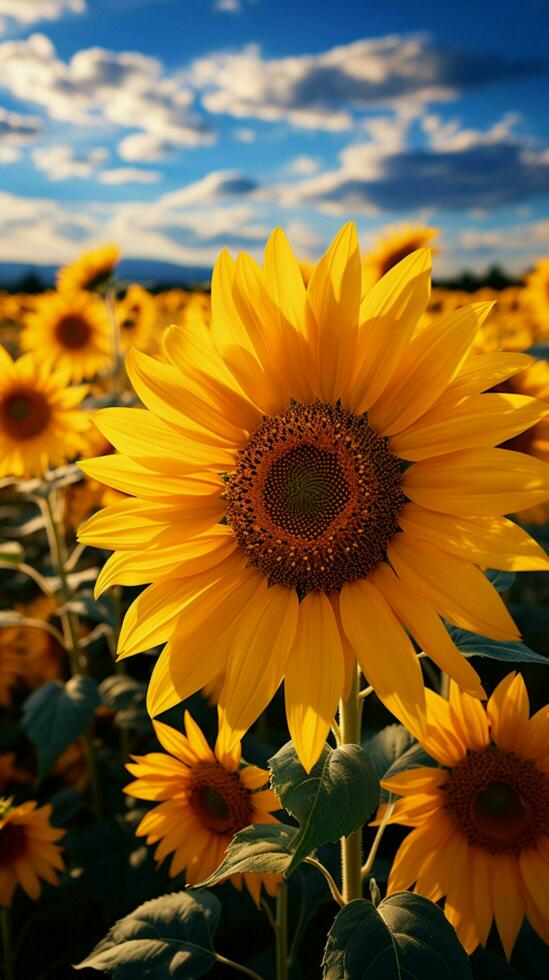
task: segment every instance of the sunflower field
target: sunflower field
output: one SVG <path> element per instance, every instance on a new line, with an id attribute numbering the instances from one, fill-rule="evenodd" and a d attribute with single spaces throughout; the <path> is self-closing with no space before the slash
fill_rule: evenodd
<path id="1" fill-rule="evenodd" d="M 280 227 L 267 238 L 263 261 L 220 253 L 210 288 L 155 290 L 120 278 L 118 247 L 107 243 L 59 270 L 55 290 L 0 294 L 0 899 L 2 966 L 4 980 L 253 978 L 260 980 L 395 980 L 402 977 L 511 980 L 547 977 L 549 932 L 549 712 L 547 690 L 549 562 L 549 259 L 540 259 L 524 280 L 498 289 L 437 284 L 435 228 L 404 227 L 361 255 L 356 226 L 348 223 L 316 264 L 299 261 Z"/>

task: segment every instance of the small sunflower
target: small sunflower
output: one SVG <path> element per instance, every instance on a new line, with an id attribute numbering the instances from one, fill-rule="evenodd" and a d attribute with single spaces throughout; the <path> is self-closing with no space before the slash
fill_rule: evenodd
<path id="1" fill-rule="evenodd" d="M 40 878 L 53 885 L 58 884 L 57 871 L 63 871 L 64 865 L 60 848 L 56 843 L 64 834 L 63 830 L 52 827 L 49 821 L 52 811 L 52 806 L 37 807 L 36 802 L 32 801 L 13 807 L 11 799 L 0 799 L 0 905 L 6 907 L 10 905 L 18 883 L 30 897 L 35 900 L 39 898 L 41 890 Z"/>
<path id="2" fill-rule="evenodd" d="M 87 387 L 68 387 L 67 371 L 60 368 L 54 371 L 32 354 L 25 354 L 14 362 L 4 348 L 0 347 L 0 477 L 12 476 L 23 477 L 42 476 L 50 466 L 60 465 L 85 451 L 87 446 L 86 435 L 90 427 L 89 417 L 79 406 L 87 391 Z"/>
<path id="3" fill-rule="evenodd" d="M 139 285 L 133 284 L 128 289 L 124 297 L 116 302 L 116 315 L 120 330 L 120 339 L 122 350 L 127 351 L 132 345 L 141 350 L 146 350 L 150 348 L 152 342 L 157 321 L 157 309 L 154 297 Z"/>
<path id="4" fill-rule="evenodd" d="M 524 289 L 524 303 L 530 310 L 535 323 L 535 340 L 540 341 L 546 341 L 549 337 L 549 258 L 540 259 L 531 274 L 527 277 Z"/>
<path id="5" fill-rule="evenodd" d="M 375 249 L 365 254 L 362 266 L 362 285 L 363 291 L 371 287 L 396 265 L 412 253 L 422 248 L 431 247 L 431 242 L 438 234 L 438 229 L 422 226 L 413 226 L 409 225 L 389 231 L 378 239 Z"/>
<path id="6" fill-rule="evenodd" d="M 160 863 L 169 854 L 173 854 L 170 866 L 171 878 L 185 870 L 187 882 L 192 885 L 204 880 L 219 866 L 234 835 L 240 830 L 254 823 L 278 823 L 272 812 L 281 808 L 277 796 L 268 788 L 269 772 L 241 762 L 240 742 L 229 753 L 221 752 L 218 741 L 213 752 L 200 729 L 189 714 L 185 712 L 185 736 L 161 722 L 154 722 L 155 731 L 162 746 L 169 755 L 154 753 L 134 758 L 126 767 L 136 779 L 125 788 L 126 794 L 139 799 L 162 802 L 143 817 L 136 831 L 137 835 L 146 837 L 148 844 L 158 844 L 154 855 Z M 262 884 L 270 895 L 275 895 L 281 876 L 274 874 L 246 873 L 229 878 L 240 891 L 243 881 L 257 905 Z"/>
<path id="7" fill-rule="evenodd" d="M 524 354 L 471 355 L 471 344 L 491 306 L 476 304 L 441 318 L 415 335 L 415 327 L 429 300 L 430 252 L 422 249 L 405 259 L 361 297 L 361 263 L 354 224 L 342 229 L 305 288 L 297 261 L 280 229 L 267 244 L 264 269 L 244 254 L 235 263 L 224 252 L 213 271 L 211 328 L 168 328 L 162 343 L 167 364 L 132 349 L 127 359 L 128 376 L 146 409 L 105 409 L 94 417 L 98 427 L 120 453 L 82 463 L 83 472 L 134 497 L 94 515 L 80 530 L 80 541 L 115 551 L 99 575 L 97 595 L 112 584 L 151 584 L 129 608 L 120 635 L 119 654 L 125 657 L 169 640 L 155 667 L 147 698 L 154 717 L 222 674 L 220 739 L 228 752 L 265 708 L 284 678 L 288 724 L 301 761 L 309 771 L 320 754 L 340 697 L 348 694 L 357 662 L 385 705 L 406 724 L 424 716 L 422 669 L 409 636 L 470 694 L 483 696 L 480 678 L 451 641 L 440 616 L 464 628 L 501 640 L 517 640 L 519 633 L 502 600 L 480 568 L 547 569 L 549 562 L 537 544 L 503 515 L 549 498 L 549 467 L 535 458 L 493 447 L 540 421 L 549 412 L 546 404 L 523 396 L 480 393 L 533 362 Z"/>
<path id="8" fill-rule="evenodd" d="M 525 370 L 497 386 L 496 390 L 524 396 L 533 396 L 549 405 L 549 362 L 545 360 L 539 360 Z M 549 418 L 544 418 L 520 434 L 510 439 L 504 444 L 504 448 L 529 454 L 549 464 Z M 520 511 L 516 516 L 525 524 L 545 524 L 549 518 L 549 504 L 545 502 L 528 509 Z"/>
<path id="9" fill-rule="evenodd" d="M 395 857 L 388 884 L 388 894 L 410 888 L 436 902 L 445 896 L 445 912 L 468 953 L 486 942 L 494 918 L 508 960 L 525 916 L 544 941 L 549 943 L 549 769 L 549 707 L 543 707 L 530 719 L 528 694 L 521 675 L 507 674 L 488 701 L 486 708 L 451 683 L 449 702 L 432 692 L 427 692 L 428 733 L 420 736 L 422 746 L 443 768 L 422 768 L 406 771 L 382 782 L 383 787 L 399 797 L 389 821 L 414 828 L 401 845 Z"/>
<path id="10" fill-rule="evenodd" d="M 120 249 L 115 244 L 106 244 L 95 249 L 85 252 L 74 261 L 60 269 L 57 279 L 57 286 L 60 291 L 67 291 L 71 292 L 80 290 L 93 291 L 103 291 L 109 284 L 112 279 L 114 271 L 120 259 Z"/>
<path id="11" fill-rule="evenodd" d="M 91 379 L 99 372 L 106 370 L 111 363 L 113 354 L 112 341 L 112 329 L 104 303 L 100 298 L 82 291 L 70 293 L 46 293 L 40 298 L 35 309 L 27 318 L 21 337 L 22 349 L 33 352 L 44 365 L 60 367 L 66 370 L 71 380 L 78 382 L 85 378 Z"/>

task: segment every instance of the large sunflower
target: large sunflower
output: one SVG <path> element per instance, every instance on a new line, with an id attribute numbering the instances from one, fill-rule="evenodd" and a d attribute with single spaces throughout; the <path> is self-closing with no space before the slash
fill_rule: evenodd
<path id="1" fill-rule="evenodd" d="M 0 477 L 11 476 L 23 477 L 42 476 L 49 466 L 57 466 L 87 450 L 87 442 L 85 436 L 90 427 L 89 416 L 78 407 L 87 391 L 87 387 L 67 387 L 67 372 L 63 370 L 50 371 L 47 366 L 28 353 L 14 362 L 4 348 L 0 347 Z"/>
<path id="2" fill-rule="evenodd" d="M 41 890 L 40 878 L 54 885 L 58 884 L 57 872 L 63 870 L 64 866 L 60 848 L 56 843 L 64 834 L 63 830 L 52 827 L 49 822 L 52 811 L 52 806 L 37 807 L 37 803 L 32 801 L 13 807 L 11 799 L 0 799 L 0 906 L 9 906 L 18 883 L 28 895 L 35 900 L 39 897 Z"/>
<path id="3" fill-rule="evenodd" d="M 301 760 L 308 770 L 317 759 L 340 698 L 348 692 L 357 662 L 381 699 L 401 720 L 419 722 L 425 709 L 421 668 L 407 630 L 434 661 L 475 697 L 484 694 L 477 674 L 454 646 L 439 616 L 470 630 L 502 640 L 518 639 L 518 632 L 502 600 L 477 565 L 508 569 L 547 568 L 549 563 L 537 544 L 502 515 L 549 497 L 549 468 L 539 460 L 493 447 L 545 416 L 548 407 L 528 397 L 479 393 L 532 362 L 523 354 L 468 355 L 476 332 L 490 307 L 475 305 L 440 319 L 414 336 L 414 328 L 429 299 L 430 253 L 424 249 L 405 259 L 361 299 L 361 264 L 354 224 L 348 224 L 316 267 L 306 291 L 296 259 L 280 229 L 269 239 L 263 269 L 245 254 L 235 263 L 223 252 L 212 275 L 212 330 L 169 328 L 163 339 L 166 364 L 133 350 L 126 360 L 129 376 L 146 409 L 104 409 L 94 417 L 98 427 L 121 454 L 83 462 L 85 473 L 136 497 L 94 515 L 81 529 L 81 541 L 116 551 L 98 577 L 97 594 L 113 584 L 151 584 L 130 607 L 120 633 L 121 657 L 170 641 L 157 662 L 149 689 L 149 709 L 155 716 L 223 673 L 221 744 L 229 751 L 267 705 L 285 675 L 288 724 Z"/>
<path id="4" fill-rule="evenodd" d="M 63 367 L 73 381 L 78 382 L 84 378 L 91 379 L 99 372 L 108 368 L 113 358 L 112 330 L 105 305 L 100 298 L 82 291 L 70 293 L 47 293 L 40 298 L 35 309 L 28 317 L 21 335 L 21 344 L 23 349 L 34 353 L 44 365 Z"/>
<path id="5" fill-rule="evenodd" d="M 188 884 L 194 885 L 204 880 L 220 865 L 229 844 L 238 831 L 254 823 L 278 823 L 272 813 L 280 808 L 279 800 L 273 791 L 268 788 L 269 772 L 250 765 L 241 765 L 241 748 L 238 742 L 229 753 L 223 753 L 217 744 L 213 752 L 202 732 L 189 713 L 185 712 L 185 736 L 158 721 L 153 724 L 158 738 L 168 755 L 153 753 L 141 757 L 135 756 L 126 767 L 136 779 L 124 789 L 132 797 L 160 803 L 141 819 L 136 831 L 138 836 L 146 836 L 148 844 L 158 844 L 154 855 L 160 863 L 171 852 L 170 877 L 185 871 Z M 231 876 L 232 883 L 240 889 L 243 881 L 258 905 L 262 884 L 270 895 L 276 894 L 281 875 L 275 874 L 244 873 Z"/>
<path id="6" fill-rule="evenodd" d="M 429 247 L 432 241 L 438 234 L 439 230 L 425 226 L 405 225 L 387 232 L 377 240 L 376 247 L 364 255 L 362 268 L 363 284 L 363 289 L 369 288 L 377 282 L 389 271 L 406 257 L 419 249 Z"/>
<path id="7" fill-rule="evenodd" d="M 74 291 L 78 290 L 103 291 L 109 284 L 120 258 L 120 250 L 118 246 L 113 244 L 105 244 L 94 249 L 84 252 L 76 260 L 60 269 L 57 278 L 57 286 L 60 291 Z"/>
<path id="8" fill-rule="evenodd" d="M 468 953 L 485 944 L 494 918 L 508 959 L 525 916 L 544 941 L 549 943 L 549 707 L 545 706 L 529 719 L 529 699 L 522 677 L 511 672 L 498 686 L 485 707 L 451 684 L 449 702 L 432 692 L 427 692 L 428 734 L 420 737 L 424 747 L 444 768 L 422 768 L 406 771 L 382 782 L 383 787 L 399 797 L 389 821 L 414 828 L 399 848 L 389 877 L 388 893 L 404 890 L 415 884 L 414 891 L 436 902 L 445 896 L 445 912 Z"/>

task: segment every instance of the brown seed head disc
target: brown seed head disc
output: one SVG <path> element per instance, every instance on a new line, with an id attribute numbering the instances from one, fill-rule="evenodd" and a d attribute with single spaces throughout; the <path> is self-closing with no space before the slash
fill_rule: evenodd
<path id="1" fill-rule="evenodd" d="M 203 826 L 212 833 L 232 836 L 252 822 L 253 806 L 250 792 L 242 783 L 237 772 L 231 773 L 218 763 L 203 763 L 192 770 L 189 787 L 189 804 Z"/>
<path id="2" fill-rule="evenodd" d="M 338 405 L 319 403 L 297 404 L 278 416 L 265 418 L 240 453 L 236 470 L 229 478 L 227 489 L 227 517 L 238 541 L 252 565 L 260 569 L 270 582 L 296 588 L 301 596 L 316 590 L 328 592 L 339 591 L 346 582 L 365 577 L 385 558 L 387 545 L 398 529 L 398 515 L 405 501 L 400 485 L 400 461 L 389 452 L 386 440 L 378 436 L 369 426 L 365 416 L 355 416 Z"/>
<path id="3" fill-rule="evenodd" d="M 549 832 L 549 779 L 532 761 L 520 758 L 511 752 L 504 752 L 492 745 L 480 751 L 469 751 L 465 759 L 451 771 L 446 787 L 447 805 L 457 824 L 472 845 L 482 847 L 493 853 L 519 853 L 524 848 L 534 845 L 540 837 Z"/>
<path id="4" fill-rule="evenodd" d="M 0 401 L 0 425 L 9 436 L 16 440 L 28 440 L 39 434 L 47 427 L 51 414 L 50 407 L 46 398 L 42 393 L 31 388 L 21 385 L 5 394 Z"/>
<path id="5" fill-rule="evenodd" d="M 68 314 L 60 318 L 55 330 L 55 334 L 58 341 L 62 346 L 70 350 L 77 350 L 85 346 L 88 342 L 91 335 L 91 330 L 90 325 L 84 317 L 76 314 Z"/>

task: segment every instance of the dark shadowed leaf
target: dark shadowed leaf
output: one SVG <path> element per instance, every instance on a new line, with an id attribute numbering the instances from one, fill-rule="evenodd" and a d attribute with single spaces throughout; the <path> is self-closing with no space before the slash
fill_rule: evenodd
<path id="1" fill-rule="evenodd" d="M 230 875 L 245 872 L 276 873 L 284 872 L 292 858 L 294 841 L 297 833 L 295 828 L 279 824 L 254 824 L 238 832 L 231 841 L 221 865 L 203 882 L 198 886 L 212 886 Z"/>
<path id="2" fill-rule="evenodd" d="M 284 807 L 301 825 L 294 843 L 294 855 L 286 873 L 290 874 L 300 862 L 317 847 L 348 835 L 365 823 L 377 806 L 379 799 L 379 783 L 373 766 L 365 749 L 357 745 L 345 745 L 333 750 L 326 744 L 318 761 L 308 774 L 301 764 L 290 741 L 268 762 L 272 775 L 272 785 Z"/>
<path id="3" fill-rule="evenodd" d="M 454 980 L 470 980 L 471 975 L 468 957 L 458 941 L 456 934 L 441 909 L 423 897 L 407 892 L 391 895 L 376 907 L 371 902 L 361 899 L 351 902 L 339 912 L 329 933 L 323 959 L 324 980 L 421 980 L 428 978 L 446 978 Z"/>
<path id="4" fill-rule="evenodd" d="M 433 766 L 437 764 L 414 739 L 402 725 L 392 724 L 377 732 L 365 740 L 365 747 L 380 780 L 393 776 L 400 772 L 422 766 Z M 382 801 L 388 799 L 388 793 L 381 788 L 380 797 Z"/>
<path id="5" fill-rule="evenodd" d="M 502 642 L 479 636 L 466 630 L 452 629 L 451 634 L 456 645 L 463 655 L 467 657 L 480 656 L 511 663 L 524 662 L 532 662 L 549 664 L 549 658 L 542 656 L 529 648 L 521 642 Z"/>
<path id="6" fill-rule="evenodd" d="M 77 675 L 65 684 L 59 681 L 50 681 L 31 694 L 24 704 L 23 727 L 29 739 L 36 747 L 38 754 L 38 774 L 39 780 L 45 776 L 68 745 L 85 732 L 100 701 L 96 683 L 90 676 Z"/>
<path id="7" fill-rule="evenodd" d="M 501 593 L 506 591 L 512 587 L 516 579 L 516 575 L 514 572 L 492 569 L 488 569 L 485 574 L 493 586 Z"/>
<path id="8" fill-rule="evenodd" d="M 213 938 L 218 926 L 221 908 L 219 900 L 209 892 L 192 891 L 168 895 L 146 902 L 129 915 L 117 922 L 105 937 L 76 969 L 91 968 L 106 973 L 114 980 L 171 980 L 175 977 L 195 980 L 211 970 L 217 960 L 213 947 Z"/>

